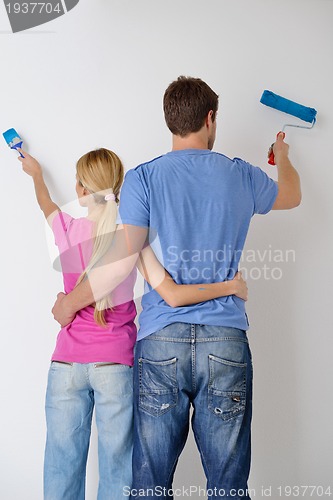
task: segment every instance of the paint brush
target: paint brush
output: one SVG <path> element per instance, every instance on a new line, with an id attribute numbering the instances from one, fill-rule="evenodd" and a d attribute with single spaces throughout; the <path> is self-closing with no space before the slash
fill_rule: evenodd
<path id="1" fill-rule="evenodd" d="M 7 130 L 7 131 L 3 133 L 3 136 L 6 142 L 11 149 L 13 149 L 17 150 L 17 149 L 22 147 L 23 140 L 22 139 L 14 128 L 12 128 Z M 24 156 L 18 151 L 21 157 L 25 157 Z"/>

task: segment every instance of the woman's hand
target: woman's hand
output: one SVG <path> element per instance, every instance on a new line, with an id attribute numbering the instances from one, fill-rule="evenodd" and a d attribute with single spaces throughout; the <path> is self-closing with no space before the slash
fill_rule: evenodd
<path id="1" fill-rule="evenodd" d="M 40 165 L 37 160 L 26 152 L 19 148 L 18 147 L 18 151 L 22 153 L 24 156 L 24 158 L 20 157 L 18 157 L 18 159 L 22 164 L 23 171 L 25 172 L 33 178 L 35 178 L 42 174 L 42 170 Z"/>
<path id="2" fill-rule="evenodd" d="M 235 288 L 234 295 L 246 301 L 248 300 L 248 290 L 246 281 L 242 278 L 242 274 L 239 270 L 239 272 L 237 272 L 232 282 Z"/>
<path id="3" fill-rule="evenodd" d="M 52 309 L 52 312 L 55 320 L 63 327 L 67 325 L 72 322 L 75 317 L 76 313 L 73 313 L 70 308 L 67 304 L 68 300 L 68 295 L 61 292 L 57 294 L 57 298 Z"/>

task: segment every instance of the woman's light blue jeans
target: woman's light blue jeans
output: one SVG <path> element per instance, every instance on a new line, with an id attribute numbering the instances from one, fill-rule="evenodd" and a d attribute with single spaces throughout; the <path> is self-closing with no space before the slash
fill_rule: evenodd
<path id="1" fill-rule="evenodd" d="M 189 409 L 193 406 L 192 427 L 207 480 L 208 499 L 248 499 L 247 482 L 250 466 L 250 432 L 252 408 L 252 362 L 246 332 L 235 328 L 175 323 L 139 341 L 136 347 L 134 385 L 134 438 L 132 498 L 139 498 L 144 490 L 148 499 L 172 498 L 172 480 L 179 456 L 185 444 L 189 428 Z M 193 487 L 197 479 L 193 476 Z"/>
<path id="2" fill-rule="evenodd" d="M 47 436 L 44 466 L 44 500 L 85 500 L 85 487 L 86 465 L 90 437 L 93 408 L 95 407 L 96 422 L 98 435 L 99 479 L 98 500 L 117 500 L 123 498 L 123 487 L 131 484 L 132 473 L 131 466 L 132 457 L 133 395 L 133 370 L 126 365 L 95 363 L 88 364 L 51 362 L 46 397 Z"/>

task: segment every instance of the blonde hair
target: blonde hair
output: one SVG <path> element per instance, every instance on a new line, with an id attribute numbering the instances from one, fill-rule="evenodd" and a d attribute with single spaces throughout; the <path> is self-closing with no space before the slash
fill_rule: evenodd
<path id="1" fill-rule="evenodd" d="M 119 198 L 120 189 L 124 178 L 124 170 L 122 162 L 115 153 L 105 148 L 101 148 L 87 153 L 78 160 L 76 167 L 78 180 L 89 192 L 93 196 L 95 203 L 101 206 L 101 213 L 95 225 L 94 234 L 94 244 L 91 258 L 86 268 L 78 279 L 76 285 L 82 282 L 88 275 L 91 270 L 100 260 L 110 248 L 116 227 L 117 205 Z M 102 326 L 106 326 L 105 315 L 105 309 L 112 309 L 111 295 L 109 295 L 95 302 L 94 318 L 97 324 Z M 107 200 L 108 194 L 111 199 Z M 113 201 L 112 194 L 115 196 Z"/>

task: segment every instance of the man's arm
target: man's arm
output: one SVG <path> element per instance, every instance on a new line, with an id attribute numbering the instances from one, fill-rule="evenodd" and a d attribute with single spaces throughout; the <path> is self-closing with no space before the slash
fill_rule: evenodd
<path id="1" fill-rule="evenodd" d="M 73 291 L 66 295 L 61 293 L 57 295 L 57 300 L 52 310 L 55 319 L 63 326 L 71 322 L 75 316 L 76 312 L 109 294 L 128 276 L 134 267 L 138 258 L 140 252 L 143 248 L 147 238 L 148 228 L 130 225 L 118 225 L 111 247 L 107 254 L 101 260 L 100 265 L 95 267 L 89 274 L 88 279 L 80 283 Z"/>
<path id="2" fill-rule="evenodd" d="M 278 194 L 273 206 L 272 209 L 275 210 L 291 209 L 300 205 L 302 196 L 301 191 L 300 178 L 296 170 L 292 165 L 288 157 L 289 146 L 283 140 L 284 136 L 281 132 L 277 138 L 277 140 L 273 146 L 273 150 L 278 172 Z"/>

